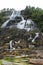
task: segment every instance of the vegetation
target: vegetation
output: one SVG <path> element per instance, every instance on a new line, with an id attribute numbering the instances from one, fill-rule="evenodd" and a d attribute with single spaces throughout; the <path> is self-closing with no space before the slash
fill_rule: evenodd
<path id="1" fill-rule="evenodd" d="M 43 10 L 37 7 L 38 8 L 28 6 L 27 5 L 25 9 L 21 11 L 21 13 L 24 17 L 26 19 L 30 18 L 31 19 L 36 23 L 38 28 L 43 32 Z"/>
<path id="2" fill-rule="evenodd" d="M 32 43 L 32 39 L 35 37 L 35 33 L 40 31 L 34 30 L 34 31 L 30 31 L 29 32 L 23 29 L 22 31 L 21 29 L 16 29 L 16 28 L 15 29 L 0 29 L 0 58 L 2 54 L 2 58 L 3 56 L 9 55 L 9 57 L 5 57 L 3 59 L 8 62 L 10 61 L 10 62 L 19 63 L 18 65 L 29 65 L 29 60 L 28 60 L 29 58 L 25 57 L 23 58 L 22 56 L 21 58 L 18 58 L 16 56 L 18 56 L 23 54 L 23 55 L 29 55 L 30 54 L 31 57 L 31 54 L 36 54 L 36 52 L 32 50 L 37 50 L 37 49 L 41 49 L 42 50 L 43 49 L 43 37 L 41 33 L 39 34 L 39 37 L 34 41 L 34 43 Z M 24 19 L 28 20 L 27 19 L 32 19 L 34 21 L 34 23 L 36 23 L 38 28 L 40 29 L 41 32 L 43 32 L 43 10 L 39 8 L 31 7 L 30 6 L 28 7 L 27 5 L 25 9 L 21 11 L 21 15 L 23 15 Z M 1 10 L 1 12 L 0 12 L 0 27 L 2 23 L 5 22 L 8 19 L 7 16 L 11 15 L 13 9 L 3 9 L 3 10 Z M 15 48 L 15 51 L 12 51 L 12 52 L 6 51 L 5 49 L 9 49 L 9 44 L 8 44 L 10 41 L 13 40 L 15 44 L 15 45 L 13 46 Z M 35 46 L 34 48 L 29 48 L 29 46 L 31 44 Z M 0 65 L 2 65 L 3 60 L 2 61 L 0 60 Z M 20 43 L 17 43 L 16 45 L 15 41 L 17 42 L 18 41 L 20 40 Z M 11 57 L 10 54 L 15 56 L 14 57 Z M 30 38 L 31 35 L 32 39 L 28 40 Z M 39 46 L 42 46 L 41 48 Z M 40 53 L 42 53 L 41 51 Z M 36 55 L 36 57 L 38 56 Z M 28 62 L 26 60 L 28 60 Z M 41 57 L 41 56 L 39 55 Z M 38 46 L 38 47 L 37 47 Z M 38 53 L 37 53 L 38 54 Z M 33 57 L 33 56 L 32 56 Z M 16 64 L 15 64 L 16 65 Z"/>
<path id="3" fill-rule="evenodd" d="M 42 9 L 37 7 L 38 8 L 28 6 L 27 5 L 25 9 L 21 11 L 21 13 L 24 17 L 26 19 L 30 18 L 31 19 L 36 23 L 38 28 L 43 32 L 43 10 Z M 12 15 L 11 14 L 14 9 L 8 9 L 10 8 L 6 9 L 5 8 L 1 10 L 0 15 L 0 25 L 8 19 L 6 16 Z"/>
<path id="4" fill-rule="evenodd" d="M 0 65 L 2 65 L 2 60 L 0 60 Z"/>
<path id="5" fill-rule="evenodd" d="M 10 64 L 15 65 L 32 65 L 30 63 L 25 61 L 26 60 L 28 60 L 28 58 L 24 57 L 26 58 L 19 57 L 21 58 L 17 58 L 11 57 L 13 58 L 9 57 L 5 57 L 3 60 L 7 62 L 6 64 L 8 65 L 9 64 L 10 65 L 9 62 L 13 62 Z M 0 65 L 3 65 L 4 65 L 2 61 L 2 64 L 0 62 Z"/>
<path id="6" fill-rule="evenodd" d="M 13 10 L 15 10 L 13 8 L 11 9 L 7 8 L 6 10 L 5 8 L 1 10 L 0 13 L 0 27 L 3 22 L 4 22 L 9 18 L 6 16 L 10 16 L 11 15 Z"/>
<path id="7" fill-rule="evenodd" d="M 12 40 L 16 41 L 21 40 L 21 43 L 16 45 L 15 43 L 15 46 L 18 47 L 18 45 L 23 48 L 26 48 L 24 47 L 28 48 L 28 45 L 31 44 L 41 45 L 42 44 L 43 46 L 43 38 L 41 34 L 41 32 L 38 38 L 36 39 L 34 43 L 31 42 L 32 40 L 28 40 L 28 37 L 29 39 L 31 34 L 33 40 L 34 36 L 35 38 L 35 32 L 31 31 L 32 32 L 28 32 L 24 30 L 16 29 L 17 28 L 13 29 L 5 29 L 1 30 L 0 28 L 0 35 L 1 33 L 0 38 L 0 47 L 6 45 L 6 43 L 7 43 L 11 42 L 9 41 Z M 7 46 L 5 46 L 5 47 L 6 47 Z"/>
<path id="8" fill-rule="evenodd" d="M 15 28 L 15 29 L 9 30 L 9 29 L 5 30 L 5 29 L 3 29 L 2 30 L 0 29 L 0 33 L 1 35 L 0 35 L 0 46 L 2 46 L 4 43 L 9 43 L 9 41 L 13 39 L 13 40 L 17 40 L 17 39 L 19 40 L 19 39 L 22 39 L 22 40 L 26 41 L 27 45 L 26 47 L 28 46 L 29 43 L 31 43 L 31 40 L 29 42 L 28 39 L 30 37 L 30 35 L 32 36 L 33 39 L 35 37 L 35 32 L 37 32 L 37 31 L 30 31 L 30 32 L 27 32 L 25 30 L 20 30 Z M 25 9 L 21 11 L 21 15 L 23 15 L 24 18 L 27 19 L 29 18 L 32 19 L 34 21 L 34 23 L 36 23 L 38 28 L 40 29 L 40 31 L 42 31 L 43 32 L 43 10 L 39 8 L 31 7 L 30 6 L 26 6 L 26 8 Z M 14 9 L 10 9 L 8 8 L 8 9 L 6 9 L 5 8 L 4 9 L 0 11 L 0 27 L 3 22 L 5 22 L 8 19 L 7 16 L 11 15 L 12 14 L 12 12 Z M 42 37 L 39 38 L 38 41 L 35 42 L 33 44 L 43 44 L 43 42 L 41 41 L 42 40 Z M 7 37 L 11 37 L 8 39 Z M 24 45 L 22 44 L 25 47 Z M 11 32 L 11 31 L 13 31 Z M 41 40 L 39 41 L 39 40 Z M 40 35 L 41 36 L 41 35 Z"/>

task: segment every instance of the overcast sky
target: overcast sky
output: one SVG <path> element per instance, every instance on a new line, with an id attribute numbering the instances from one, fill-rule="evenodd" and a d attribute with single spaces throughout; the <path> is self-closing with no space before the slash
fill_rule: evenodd
<path id="1" fill-rule="evenodd" d="M 31 5 L 29 6 L 39 7 L 43 9 L 43 0 L 0 0 L 0 10 L 4 8 L 13 8 L 17 10 L 21 10 L 25 8 L 25 7 Z"/>

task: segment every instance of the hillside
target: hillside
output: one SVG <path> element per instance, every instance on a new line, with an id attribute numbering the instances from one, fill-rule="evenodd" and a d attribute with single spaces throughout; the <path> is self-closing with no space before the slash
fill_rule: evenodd
<path id="1" fill-rule="evenodd" d="M 3 17 L 5 16 L 5 18 L 4 19 L 2 18 L 2 22 L 0 22 L 1 24 L 0 25 L 2 26 L 0 27 L 0 49 L 1 51 L 0 51 L 0 57 L 1 55 L 3 56 L 3 55 L 10 55 L 11 52 L 11 55 L 19 55 L 20 54 L 21 55 L 21 54 L 27 54 L 28 55 L 30 53 L 30 54 L 33 53 L 34 54 L 35 53 L 35 54 L 38 53 L 35 50 L 38 50 L 38 49 L 43 50 L 43 34 L 42 31 L 43 31 L 43 27 L 39 28 L 41 24 L 38 24 L 42 22 L 39 22 L 39 19 L 38 18 L 36 18 L 36 14 L 35 13 L 37 13 L 38 11 L 43 11 L 43 10 L 37 10 L 37 8 L 35 9 L 34 8 L 33 9 L 30 7 L 30 10 L 29 10 L 29 8 L 26 9 L 20 12 L 17 11 L 13 11 L 12 15 L 10 15 L 10 17 L 7 20 L 5 20 L 6 19 L 6 16 L 5 15 L 2 15 Z M 41 13 L 38 14 L 39 15 L 40 14 L 41 15 Z M 33 11 L 35 12 L 33 13 Z M 31 9 L 32 9 L 32 12 Z M 42 20 L 43 21 L 42 19 L 40 21 Z M 35 14 L 33 15 L 33 14 Z M 35 18 L 34 17 L 35 16 Z M 34 9 L 34 10 L 33 10 Z M 31 12 L 30 11 L 31 11 Z M 43 14 L 42 14 L 43 15 Z M 4 21 L 3 20 L 4 20 Z M 3 23 L 2 22 L 3 22 Z M 2 25 L 1 24 L 2 24 Z M 34 50 L 34 51 L 33 51 Z M 42 52 L 41 53 L 42 53 Z"/>

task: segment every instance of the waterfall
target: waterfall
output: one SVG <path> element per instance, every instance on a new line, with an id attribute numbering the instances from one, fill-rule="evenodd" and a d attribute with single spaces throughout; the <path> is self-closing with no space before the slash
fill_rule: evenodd
<path id="1" fill-rule="evenodd" d="M 8 20 L 2 24 L 1 28 L 12 28 L 13 27 L 14 28 L 15 27 L 19 29 L 24 29 L 28 31 L 35 29 L 34 28 L 34 22 L 30 19 L 25 20 L 23 16 L 20 14 L 22 12 L 18 11 L 13 11 L 12 15 L 11 15 L 9 20 Z M 11 21 L 12 20 L 15 20 L 15 17 L 20 17 L 21 19 L 21 21 L 19 22 L 15 22 L 17 23 L 12 25 L 11 23 L 9 26 L 6 24 L 9 24 Z M 16 23 L 14 22 L 12 21 L 13 22 L 12 23 Z"/>
<path id="2" fill-rule="evenodd" d="M 32 41 L 33 43 L 38 36 L 39 38 L 39 33 L 35 33 L 36 35 Z"/>
<path id="3" fill-rule="evenodd" d="M 5 28 L 10 20 L 8 20 L 2 24 L 1 28 Z"/>
<path id="4" fill-rule="evenodd" d="M 19 11 L 13 11 L 12 15 L 10 17 L 10 19 L 9 19 L 5 22 L 2 24 L 1 28 L 6 28 L 6 27 L 10 20 L 16 19 L 14 18 L 17 16 L 18 16 L 22 18 L 23 21 L 25 19 L 21 16 Z"/>
<path id="5" fill-rule="evenodd" d="M 22 20 L 22 21 L 18 23 L 17 28 L 22 29 L 26 29 L 24 30 L 30 31 L 34 26 L 34 24 L 32 20 L 30 19 L 29 18 L 26 22 L 26 20 Z"/>
<path id="6" fill-rule="evenodd" d="M 12 46 L 12 39 L 9 43 L 10 45 L 10 49 L 14 48 Z"/>
<path id="7" fill-rule="evenodd" d="M 10 46 L 10 51 L 11 53 L 14 49 L 15 51 L 15 48 L 13 48 L 13 43 L 14 45 L 13 40 L 12 40 L 9 42 Z"/>
<path id="8" fill-rule="evenodd" d="M 2 24 L 1 28 L 5 28 L 14 15 L 14 10 L 12 14 L 10 17 L 10 19 L 9 19 L 5 22 Z"/>

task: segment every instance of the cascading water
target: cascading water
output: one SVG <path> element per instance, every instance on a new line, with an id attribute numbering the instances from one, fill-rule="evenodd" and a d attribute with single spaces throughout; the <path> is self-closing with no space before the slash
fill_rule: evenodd
<path id="1" fill-rule="evenodd" d="M 33 43 L 38 36 L 39 38 L 39 33 L 35 33 L 36 35 L 32 41 Z"/>
<path id="2" fill-rule="evenodd" d="M 19 11 L 14 11 L 16 12 L 13 11 L 12 15 L 11 15 L 9 20 L 8 20 L 2 24 L 1 28 L 9 28 L 7 27 L 12 28 L 13 27 L 14 28 L 15 27 L 20 29 L 24 29 L 28 31 L 33 30 L 34 26 L 34 23 L 31 19 L 25 20 L 24 19 L 20 13 Z M 15 24 L 7 26 L 7 23 L 8 25 L 11 21 L 11 20 L 15 20 L 16 17 L 20 17 L 21 19 L 22 20 L 18 22 L 17 21 L 15 26 Z M 14 22 L 14 23 L 15 23 L 16 22 Z M 13 23 L 13 22 L 12 22 L 12 23 Z"/>
<path id="3" fill-rule="evenodd" d="M 2 28 L 6 28 L 7 25 L 13 16 L 14 15 L 14 11 L 10 17 L 10 19 L 3 23 L 1 27 Z"/>
<path id="4" fill-rule="evenodd" d="M 12 40 L 9 42 L 10 46 L 10 51 L 11 53 L 14 49 L 15 51 L 15 48 L 13 48 L 13 43 L 14 45 L 13 40 Z"/>
<path id="5" fill-rule="evenodd" d="M 12 46 L 12 39 L 9 43 L 10 45 L 10 49 L 14 48 Z"/>
<path id="6" fill-rule="evenodd" d="M 10 20 L 7 20 L 6 22 L 2 24 L 1 28 L 5 28 Z"/>

